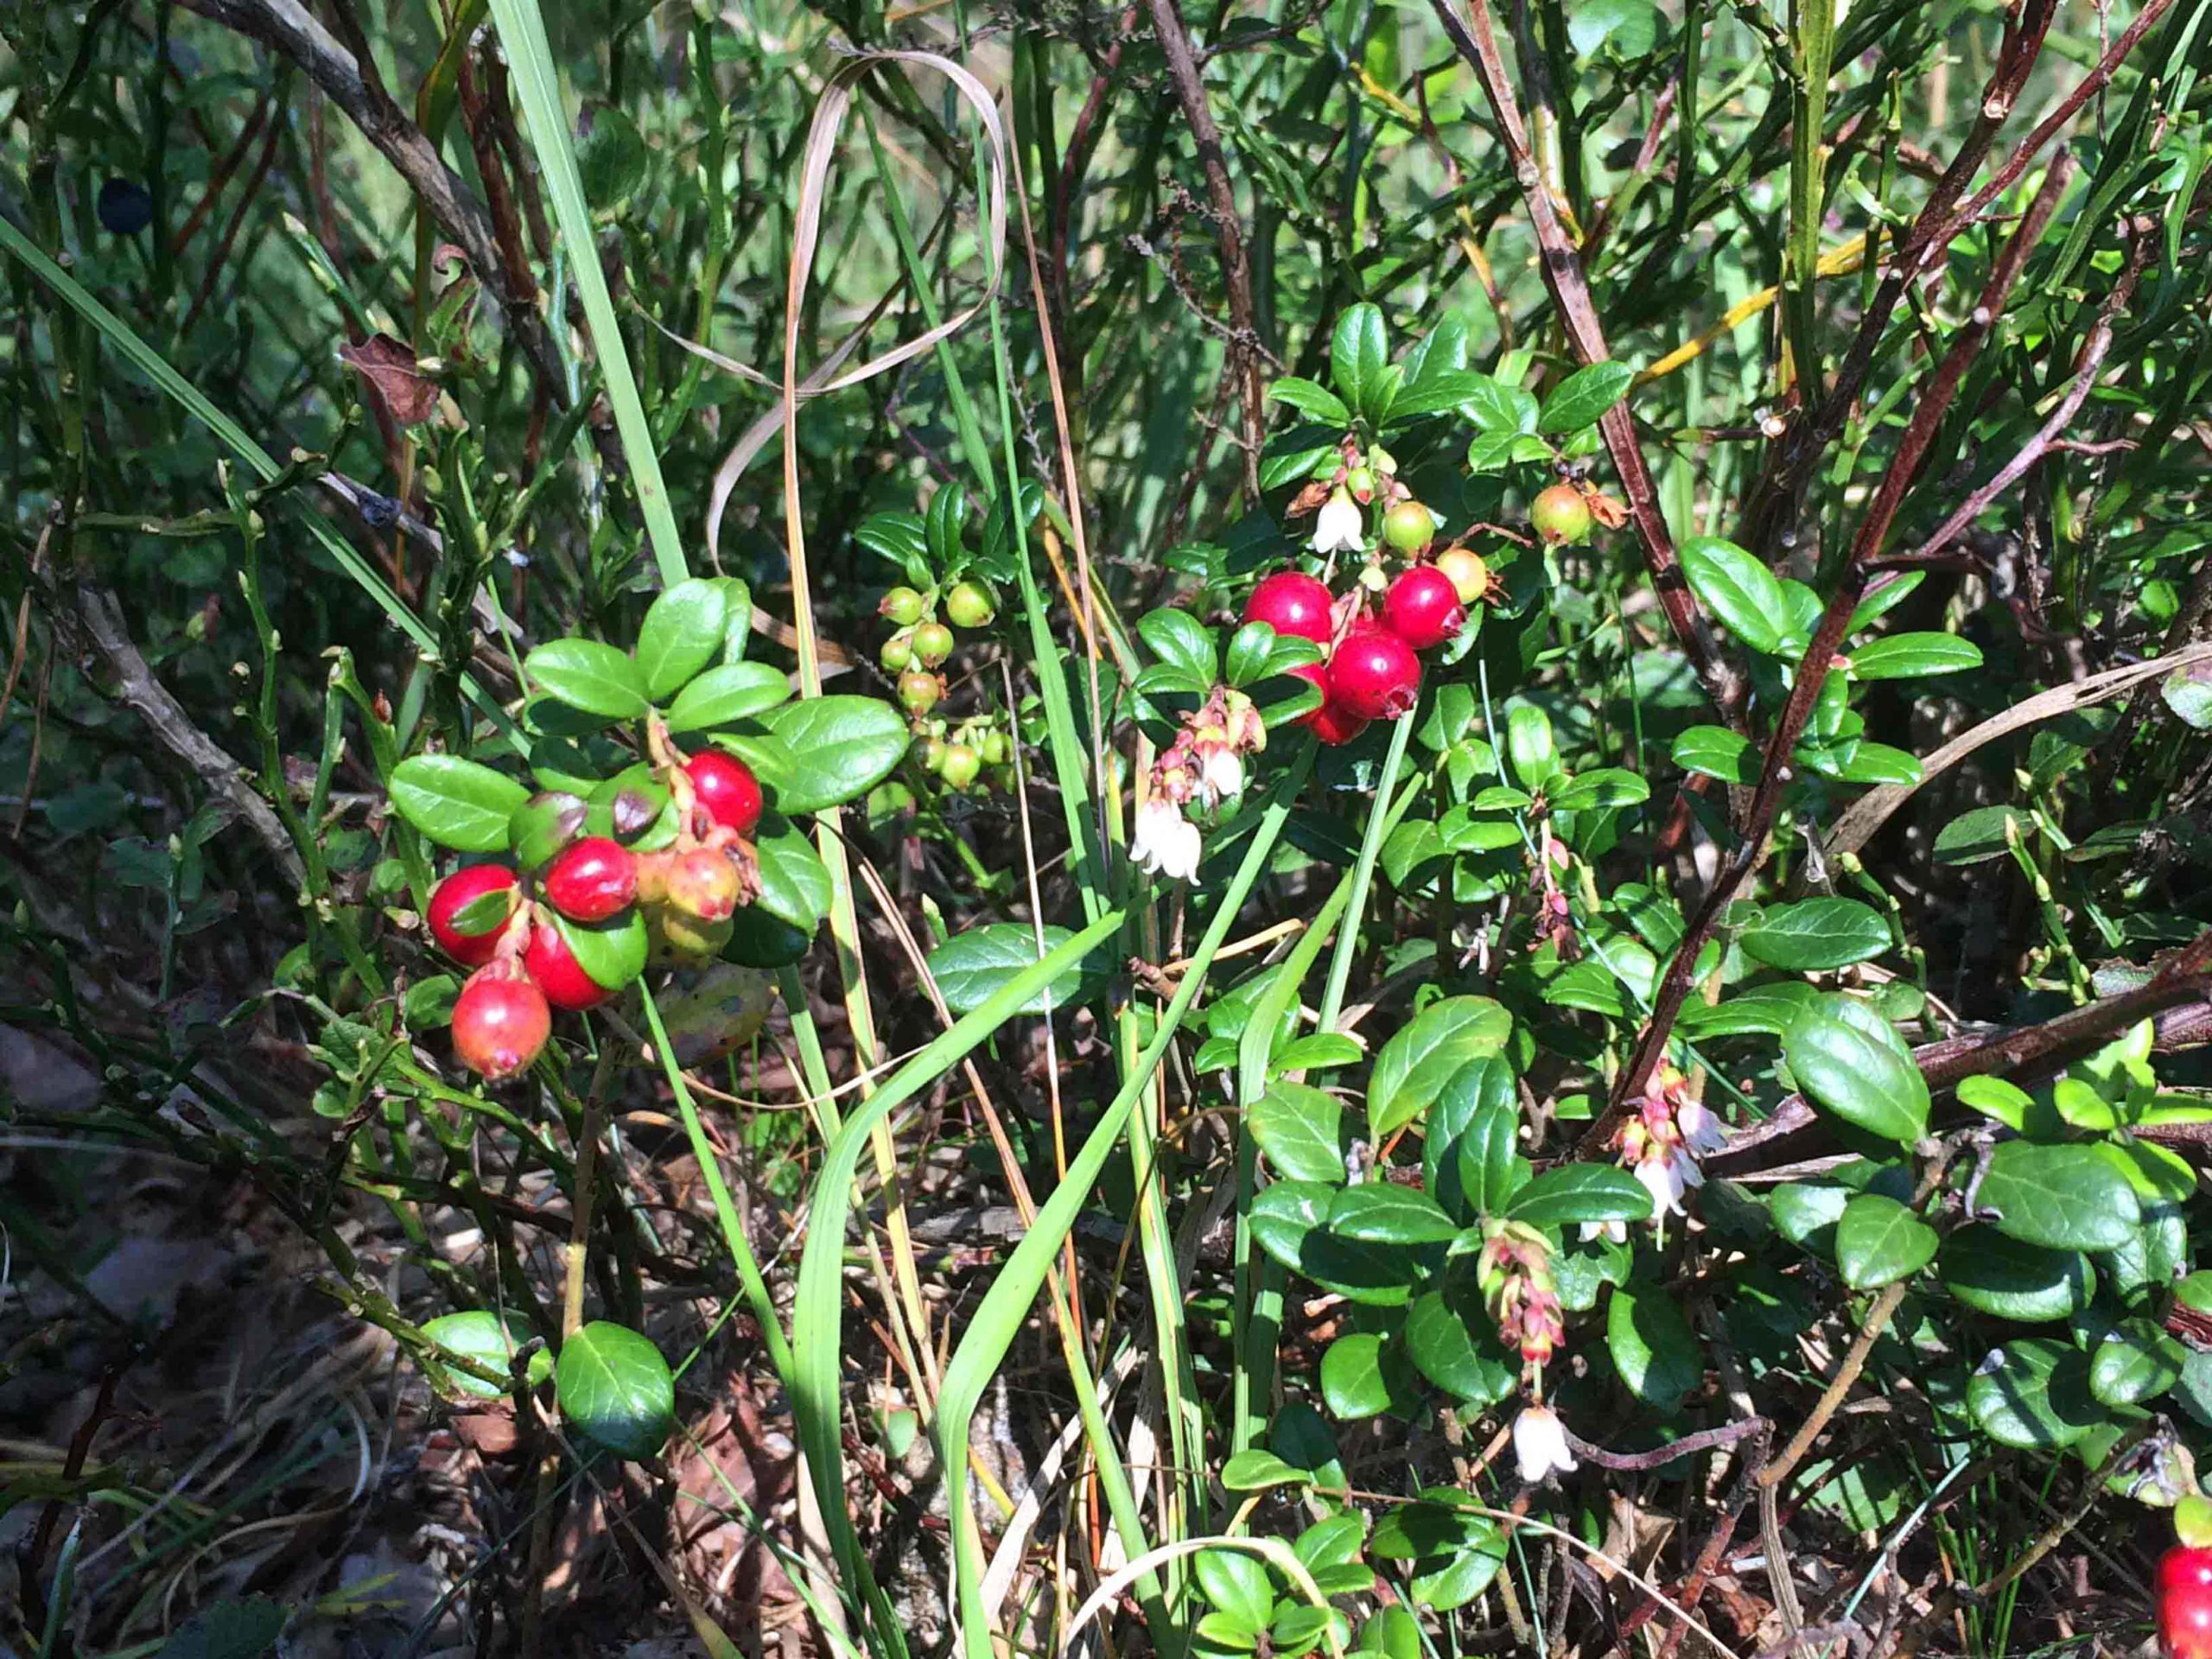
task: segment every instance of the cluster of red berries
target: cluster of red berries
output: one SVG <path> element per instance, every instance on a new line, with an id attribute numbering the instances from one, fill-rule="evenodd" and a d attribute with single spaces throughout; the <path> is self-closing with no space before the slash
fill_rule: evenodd
<path id="1" fill-rule="evenodd" d="M 702 962 L 717 954 L 731 936 L 734 911 L 758 892 L 758 867 L 750 841 L 765 809 L 760 785 L 746 763 L 718 750 L 702 750 L 668 769 L 679 828 L 669 846 L 639 853 L 602 834 L 569 837 L 531 876 L 534 900 L 516 869 L 498 862 L 467 866 L 443 878 L 431 893 L 426 919 L 438 948 L 472 972 L 454 1004 L 451 1024 L 456 1056 L 491 1083 L 515 1077 L 534 1062 L 550 1036 L 550 1010 L 582 1011 L 602 1004 L 623 988 L 598 982 L 579 961 L 559 923 L 591 926 L 614 921 L 634 904 L 642 906 L 655 956 L 670 963 Z"/>
<path id="2" fill-rule="evenodd" d="M 1292 671 L 1321 690 L 1323 703 L 1302 720 L 1327 745 L 1351 742 L 1373 719 L 1395 720 L 1412 711 L 1418 699 L 1422 672 L 1417 653 L 1442 645 L 1458 636 L 1466 620 L 1466 607 L 1486 594 L 1491 580 L 1485 561 L 1468 549 L 1452 547 L 1433 562 L 1412 564 L 1391 581 L 1382 596 L 1379 614 L 1365 614 L 1338 602 L 1319 579 L 1296 569 L 1279 570 L 1261 581 L 1248 601 L 1243 620 L 1268 623 L 1278 634 L 1309 639 L 1324 649 L 1325 659 Z"/>

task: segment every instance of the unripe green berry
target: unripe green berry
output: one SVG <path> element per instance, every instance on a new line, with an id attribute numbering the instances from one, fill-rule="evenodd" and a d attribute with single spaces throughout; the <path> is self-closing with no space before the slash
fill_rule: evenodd
<path id="1" fill-rule="evenodd" d="M 939 702 L 946 690 L 942 677 L 921 669 L 911 669 L 899 676 L 899 690 L 901 703 L 912 713 L 925 714 Z"/>
<path id="2" fill-rule="evenodd" d="M 993 731 L 984 735 L 980 747 L 982 756 L 986 763 L 995 766 L 1005 765 L 1011 758 L 1012 749 L 1010 741 L 1003 732 Z"/>
<path id="3" fill-rule="evenodd" d="M 885 594 L 879 607 L 880 614 L 902 627 L 910 627 L 921 620 L 925 613 L 925 600 L 919 592 L 910 587 L 900 586 L 893 588 Z"/>
<path id="4" fill-rule="evenodd" d="M 935 773 L 941 771 L 949 746 L 941 737 L 931 736 L 925 740 L 920 751 L 922 763 L 927 771 Z"/>
<path id="5" fill-rule="evenodd" d="M 1554 545 L 1579 545 L 1587 541 L 1593 524 L 1592 511 L 1580 492 L 1570 484 L 1560 483 L 1540 492 L 1530 507 L 1531 524 L 1546 543 Z"/>
<path id="6" fill-rule="evenodd" d="M 1344 480 L 1345 487 L 1358 499 L 1364 500 L 1371 498 L 1376 481 L 1372 469 L 1363 466 L 1350 469 Z"/>
<path id="7" fill-rule="evenodd" d="M 1382 531 L 1384 539 L 1393 549 L 1404 553 L 1414 553 L 1427 546 L 1434 536 L 1437 520 L 1428 508 L 1417 501 L 1408 500 L 1393 505 L 1385 514 Z"/>
<path id="8" fill-rule="evenodd" d="M 955 743 L 946 747 L 939 770 L 944 783 L 955 791 L 963 791 L 974 784 L 980 773 L 982 760 L 975 749 L 963 743 Z"/>
<path id="9" fill-rule="evenodd" d="M 880 651 L 880 660 L 885 671 L 894 673 L 902 672 L 912 666 L 914 661 L 913 629 L 903 629 L 886 641 Z"/>
<path id="10" fill-rule="evenodd" d="M 914 657 L 925 668 L 936 668 L 950 656 L 955 642 L 951 630 L 942 623 L 929 620 L 913 629 L 912 649 Z"/>
<path id="11" fill-rule="evenodd" d="M 950 589 L 945 598 L 945 613 L 953 626 L 965 630 L 984 627 L 993 620 L 995 612 L 994 598 L 988 588 L 976 581 L 962 581 Z"/>

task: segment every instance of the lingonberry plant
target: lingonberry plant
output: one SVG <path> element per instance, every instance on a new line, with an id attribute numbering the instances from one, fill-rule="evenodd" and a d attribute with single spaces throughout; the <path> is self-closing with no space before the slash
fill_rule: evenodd
<path id="1" fill-rule="evenodd" d="M 2212 1142 L 2212 0 L 1569 0 L 1122 9 L 189 2 L 0 9 L 9 667 L 0 680 L 4 1299 L 11 1649 L 32 1655 L 753 1649 L 870 1659 L 1093 1651 L 1200 1659 L 1451 1656 L 2212 1655 L 2212 1271 L 2199 1173 Z"/>

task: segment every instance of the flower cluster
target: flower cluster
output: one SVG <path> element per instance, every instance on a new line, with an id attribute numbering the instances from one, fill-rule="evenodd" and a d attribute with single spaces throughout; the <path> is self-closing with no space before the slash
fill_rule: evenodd
<path id="1" fill-rule="evenodd" d="M 1503 1221 L 1491 1223 L 1477 1260 L 1478 1279 L 1488 1309 L 1504 1343 L 1516 1350 L 1524 1367 L 1524 1384 L 1531 1402 L 1517 1414 L 1513 1427 L 1514 1446 L 1522 1479 L 1535 1484 L 1577 1466 L 1557 1414 L 1541 1402 L 1542 1369 L 1565 1339 L 1564 1313 L 1552 1271 L 1550 1242 L 1542 1231 L 1522 1223 Z"/>
<path id="2" fill-rule="evenodd" d="M 1551 1246 L 1544 1233 L 1522 1223 L 1494 1222 L 1478 1257 L 1478 1277 L 1487 1307 L 1503 1340 L 1517 1350 L 1525 1366 L 1539 1368 L 1549 1361 L 1564 1336 L 1564 1313 L 1551 1269 Z"/>
<path id="3" fill-rule="evenodd" d="M 1154 763 L 1145 798 L 1136 810 L 1130 854 L 1146 871 L 1175 879 L 1195 880 L 1203 849 L 1200 830 L 1187 814 L 1192 809 L 1210 813 L 1243 791 L 1245 757 L 1265 749 L 1266 732 L 1257 708 L 1245 694 L 1218 684 L 1201 708 L 1186 716 L 1175 741 Z"/>
<path id="4" fill-rule="evenodd" d="M 1653 1077 L 1637 1109 L 1624 1119 L 1611 1143 L 1622 1162 L 1649 1191 L 1653 1199 L 1655 1221 L 1662 1226 L 1667 1215 L 1684 1213 L 1681 1200 L 1688 1191 L 1704 1183 L 1698 1160 L 1726 1147 L 1726 1135 L 1717 1116 L 1704 1104 L 1688 1095 L 1686 1077 L 1672 1065 L 1662 1064 Z"/>

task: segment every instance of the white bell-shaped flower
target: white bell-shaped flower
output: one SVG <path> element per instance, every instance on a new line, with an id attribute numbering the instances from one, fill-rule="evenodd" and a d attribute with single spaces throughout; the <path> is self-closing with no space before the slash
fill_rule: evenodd
<path id="1" fill-rule="evenodd" d="M 1346 488 L 1338 487 L 1319 511 L 1311 545 L 1315 552 L 1325 556 L 1341 551 L 1356 552 L 1363 548 L 1364 526 L 1363 512 Z"/>
<path id="2" fill-rule="evenodd" d="M 1161 797 L 1153 797 L 1137 810 L 1130 854 L 1147 871 L 1173 879 L 1192 880 L 1196 876 L 1203 844 L 1197 826 L 1188 821 L 1174 803 Z"/>
<path id="3" fill-rule="evenodd" d="M 1514 1447 L 1522 1480 L 1534 1484 L 1548 1480 L 1554 1472 L 1572 1471 L 1578 1465 L 1568 1446 L 1563 1425 L 1554 1411 L 1545 1406 L 1525 1407 L 1515 1420 L 1512 1431 Z"/>

